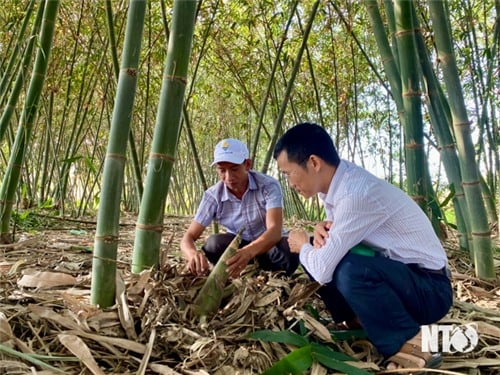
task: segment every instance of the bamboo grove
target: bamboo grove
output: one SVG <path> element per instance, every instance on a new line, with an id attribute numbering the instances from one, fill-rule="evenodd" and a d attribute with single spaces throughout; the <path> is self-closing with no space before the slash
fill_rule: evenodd
<path id="1" fill-rule="evenodd" d="M 13 241 L 20 211 L 60 216 L 97 216 L 93 283 L 111 285 L 114 279 L 113 263 L 119 243 L 119 217 L 127 211 L 137 216 L 133 272 L 157 265 L 164 215 L 192 215 L 205 188 L 217 178 L 208 167 L 215 143 L 223 137 L 236 137 L 249 144 L 256 169 L 278 176 L 270 154 L 282 130 L 299 121 L 315 121 L 332 133 L 341 156 L 354 161 L 407 191 L 429 215 L 439 233 L 445 224 L 457 229 L 465 257 L 470 257 L 480 278 L 494 277 L 492 233 L 498 226 L 499 168 L 499 76 L 500 2 L 496 0 L 435 1 L 367 0 L 361 2 L 349 0 L 225 1 L 122 0 L 89 1 L 26 0 L 5 2 L 0 10 L 0 124 L 2 184 L 0 190 L 2 241 Z M 315 220 L 322 215 L 317 200 L 304 201 L 283 184 L 286 216 Z M 103 296 L 93 290 L 93 300 L 103 306 L 112 302 L 113 289 Z"/>

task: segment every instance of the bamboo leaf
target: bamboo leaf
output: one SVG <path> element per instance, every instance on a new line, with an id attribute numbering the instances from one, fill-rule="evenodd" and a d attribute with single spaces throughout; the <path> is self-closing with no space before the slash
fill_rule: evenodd
<path id="1" fill-rule="evenodd" d="M 265 330 L 261 330 L 252 333 L 249 337 L 255 339 L 270 342 L 275 342 L 292 345 L 299 347 L 303 347 L 309 344 L 308 340 L 304 337 L 290 331 L 277 331 Z"/>
<path id="2" fill-rule="evenodd" d="M 319 353 L 313 351 L 311 354 L 312 358 L 317 361 L 324 366 L 328 367 L 330 369 L 336 370 L 346 374 L 353 375 L 371 375 L 372 373 L 362 369 L 355 367 L 326 355 Z"/>
<path id="3" fill-rule="evenodd" d="M 332 350 L 330 347 L 321 344 L 315 343 L 311 343 L 312 350 L 313 354 L 316 354 L 328 357 L 338 361 L 355 361 L 356 359 L 346 354 Z"/>
<path id="4" fill-rule="evenodd" d="M 313 362 L 313 359 L 310 344 L 301 348 L 295 350 L 290 353 L 279 361 L 275 363 L 272 367 L 266 370 L 262 375 L 281 375 L 286 374 L 299 375 L 301 374 L 310 368 Z"/>

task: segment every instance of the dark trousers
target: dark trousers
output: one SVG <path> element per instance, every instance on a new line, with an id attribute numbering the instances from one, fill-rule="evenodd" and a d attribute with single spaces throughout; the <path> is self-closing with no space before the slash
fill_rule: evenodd
<path id="1" fill-rule="evenodd" d="M 333 278 L 331 282 L 322 286 L 318 291 L 327 308 L 336 322 L 348 321 L 354 318 L 358 317 L 368 337 L 382 355 L 387 357 L 399 351 L 403 344 L 418 333 L 421 325 L 432 324 L 446 315 L 452 304 L 452 290 L 450 281 L 446 275 L 435 274 L 422 269 L 415 265 L 409 265 L 380 256 L 372 257 L 348 253 L 342 260 L 334 271 Z"/>
<path id="2" fill-rule="evenodd" d="M 291 253 L 289 247 L 287 237 L 283 237 L 277 244 L 264 254 L 257 256 L 258 263 L 261 268 L 268 271 L 284 271 L 288 275 L 292 275 L 298 266 L 299 262 L 298 254 Z M 216 264 L 218 260 L 222 255 L 224 251 L 233 239 L 234 239 L 235 235 L 228 233 L 214 234 L 210 236 L 202 247 L 208 260 L 213 264 Z M 242 240 L 240 244 L 240 248 L 248 244 L 249 241 Z"/>

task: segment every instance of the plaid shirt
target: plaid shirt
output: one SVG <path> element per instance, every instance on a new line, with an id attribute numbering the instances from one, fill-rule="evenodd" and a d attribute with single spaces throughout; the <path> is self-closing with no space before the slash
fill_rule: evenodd
<path id="1" fill-rule="evenodd" d="M 283 198 L 281 188 L 277 180 L 267 175 L 251 170 L 248 172 L 249 181 L 248 188 L 241 200 L 237 198 L 229 191 L 224 183 L 220 181 L 205 191 L 198 209 L 194 218 L 195 221 L 206 227 L 214 220 L 224 227 L 230 233 L 236 234 L 243 225 L 245 229 L 242 234 L 242 239 L 252 241 L 258 238 L 266 229 L 266 211 L 273 208 L 283 207 Z"/>

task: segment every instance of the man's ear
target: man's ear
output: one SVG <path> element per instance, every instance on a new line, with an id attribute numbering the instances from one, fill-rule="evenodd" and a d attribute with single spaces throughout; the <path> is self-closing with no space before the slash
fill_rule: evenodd
<path id="1" fill-rule="evenodd" d="M 313 154 L 309 156 L 309 158 L 311 165 L 311 167 L 318 172 L 324 162 L 321 158 Z"/>
<path id="2" fill-rule="evenodd" d="M 246 159 L 244 162 L 244 163 L 246 170 L 250 170 L 252 166 L 252 159 Z"/>

